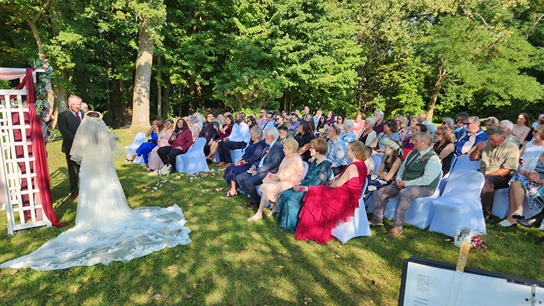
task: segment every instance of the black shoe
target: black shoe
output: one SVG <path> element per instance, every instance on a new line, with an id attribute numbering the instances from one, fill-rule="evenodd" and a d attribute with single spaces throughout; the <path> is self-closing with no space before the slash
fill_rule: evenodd
<path id="1" fill-rule="evenodd" d="M 539 227 L 541 223 L 542 220 L 538 218 L 534 217 L 526 219 L 520 219 L 516 222 L 519 224 L 525 227 Z"/>
<path id="2" fill-rule="evenodd" d="M 485 223 L 487 224 L 491 224 L 493 220 L 493 216 L 489 214 L 486 214 L 484 217 Z"/>
<path id="3" fill-rule="evenodd" d="M 536 245 L 544 246 L 544 237 L 543 237 L 534 243 L 538 244 Z"/>

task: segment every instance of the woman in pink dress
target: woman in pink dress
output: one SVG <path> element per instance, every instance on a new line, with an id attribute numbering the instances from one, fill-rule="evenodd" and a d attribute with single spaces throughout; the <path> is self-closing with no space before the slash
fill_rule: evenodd
<path id="1" fill-rule="evenodd" d="M 331 231 L 336 227 L 339 222 L 343 222 L 353 215 L 356 208 L 359 207 L 359 200 L 367 175 L 367 170 L 364 163 L 365 153 L 365 145 L 359 141 L 355 141 L 348 144 L 347 155 L 351 158 L 352 162 L 327 186 L 315 186 L 309 187 L 308 191 L 304 198 L 304 205 L 299 215 L 300 220 L 295 232 L 295 236 L 297 240 L 314 240 L 320 244 L 325 243 L 333 238 Z"/>
<path id="2" fill-rule="evenodd" d="M 149 155 L 149 161 L 148 166 L 149 170 L 154 171 L 160 169 L 164 165 L 157 153 L 158 149 L 164 146 L 168 146 L 169 144 L 168 142 L 172 134 L 174 126 L 172 119 L 167 119 L 163 122 L 165 127 L 159 134 L 157 145 L 151 152 Z"/>
<path id="3" fill-rule="evenodd" d="M 247 219 L 247 221 L 251 222 L 259 220 L 263 218 L 263 210 L 267 202 L 271 201 L 272 208 L 268 215 L 271 216 L 277 211 L 276 206 L 279 196 L 283 191 L 293 187 L 294 184 L 299 184 L 303 177 L 304 171 L 303 161 L 301 157 L 297 152 L 298 148 L 298 142 L 294 139 L 290 138 L 283 141 L 283 143 L 285 156 L 280 165 L 277 174 L 269 173 L 264 180 L 260 188 L 262 195 L 258 210 L 255 215 Z"/>

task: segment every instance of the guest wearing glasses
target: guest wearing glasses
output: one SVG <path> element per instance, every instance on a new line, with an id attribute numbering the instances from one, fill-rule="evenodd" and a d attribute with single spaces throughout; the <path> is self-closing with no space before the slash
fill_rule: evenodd
<path id="1" fill-rule="evenodd" d="M 450 129 L 446 125 L 442 125 L 437 128 L 435 135 L 437 141 L 433 147 L 434 150 L 441 160 L 442 164 L 442 170 L 444 176 L 449 172 L 455 148 L 452 139 L 452 134 Z"/>
<path id="2" fill-rule="evenodd" d="M 480 127 L 480 119 L 476 116 L 472 116 L 467 119 L 466 126 L 466 131 L 464 135 L 457 141 L 455 152 L 458 157 L 464 154 L 470 153 L 471 149 L 477 144 L 488 140 L 488 136 Z"/>

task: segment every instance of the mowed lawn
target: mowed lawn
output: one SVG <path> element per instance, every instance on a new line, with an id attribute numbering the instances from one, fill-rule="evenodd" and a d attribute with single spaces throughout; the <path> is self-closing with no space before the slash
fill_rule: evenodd
<path id="1" fill-rule="evenodd" d="M 241 196 L 225 199 L 221 196 L 226 192 L 221 170 L 212 166 L 213 171 L 195 176 L 174 173 L 166 178 L 151 176 L 139 166 L 125 162 L 123 157 L 115 160 L 118 174 L 131 207 L 179 205 L 184 212 L 192 241 L 189 245 L 166 249 L 126 263 L 115 262 L 107 266 L 77 267 L 64 270 L 43 272 L 28 269 L 16 270 L 8 269 L 0 270 L 0 305 L 122 305 L 174 304 L 193 305 L 212 304 L 245 305 L 325 304 L 330 305 L 393 305 L 397 303 L 400 286 L 403 260 L 414 255 L 451 263 L 456 263 L 458 250 L 446 236 L 406 226 L 403 235 L 398 238 L 389 238 L 385 234 L 392 222 L 386 222 L 386 229 L 373 229 L 371 237 L 360 237 L 343 244 L 336 240 L 324 245 L 296 240 L 292 234 L 279 229 L 274 218 L 266 218 L 261 222 L 249 223 L 245 220 L 253 213 L 245 208 L 246 199 Z M 534 244 L 544 233 L 536 229 L 514 228 L 503 229 L 496 226 L 489 226 L 486 238 L 489 249 L 485 254 L 478 250 L 471 250 L 467 266 L 544 281 L 544 248 Z M 44 227 L 18 232 L 12 237 L 7 236 L 5 211 L 0 212 L 0 263 L 31 252 L 48 240 L 74 225 L 77 201 L 68 198 L 68 179 L 64 155 L 60 151 L 61 140 L 48 144 L 53 201 L 57 217 L 70 225 L 64 228 L 50 228 Z M 131 143 L 135 132 L 128 130 L 115 130 L 123 146 Z"/>

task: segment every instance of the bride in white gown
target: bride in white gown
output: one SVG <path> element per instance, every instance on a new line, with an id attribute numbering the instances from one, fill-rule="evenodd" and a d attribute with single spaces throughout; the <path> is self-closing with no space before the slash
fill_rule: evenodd
<path id="1" fill-rule="evenodd" d="M 75 226 L 49 241 L 32 253 L 3 263 L 0 268 L 31 268 L 37 270 L 52 270 L 63 269 L 75 266 L 90 266 L 100 263 L 107 265 L 113 261 L 126 262 L 164 248 L 187 244 L 191 242 L 188 234 L 191 230 L 184 226 L 185 219 L 180 208 L 176 205 L 167 208 L 153 207 L 145 207 L 134 209 L 129 207 L 112 161 L 113 156 L 122 156 L 124 152 L 120 148 L 98 112 L 88 112 L 77 131 L 71 153 L 71 159 L 80 164 L 80 187 Z"/>

